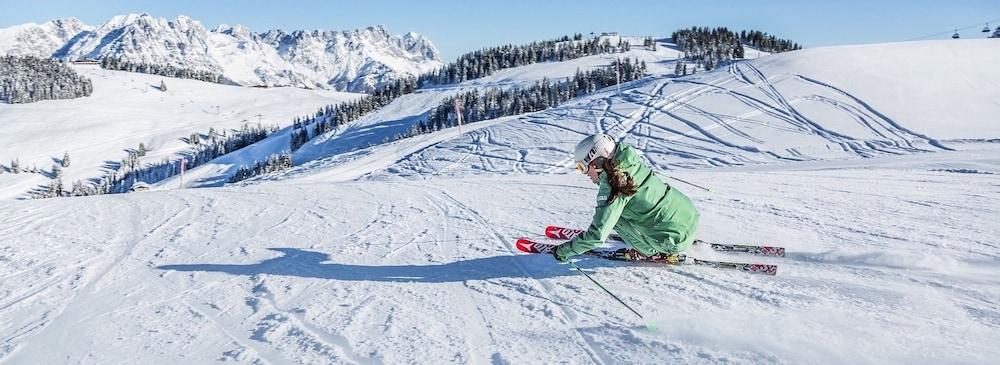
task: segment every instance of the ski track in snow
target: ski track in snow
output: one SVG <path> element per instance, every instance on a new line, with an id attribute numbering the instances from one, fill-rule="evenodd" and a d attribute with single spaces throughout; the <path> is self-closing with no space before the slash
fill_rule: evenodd
<path id="1" fill-rule="evenodd" d="M 767 76 L 750 61 L 730 65 L 727 72 L 708 73 L 691 79 L 661 79 L 643 84 L 618 94 L 606 92 L 560 107 L 528 115 L 511 122 L 478 129 L 469 133 L 478 146 L 470 151 L 465 139 L 447 141 L 432 149 L 421 150 L 411 154 L 392 167 L 406 176 L 419 176 L 445 167 L 454 174 L 478 174 L 495 171 L 515 173 L 551 173 L 571 164 L 566 158 L 556 163 L 536 164 L 525 160 L 525 155 L 551 156 L 533 135 L 582 136 L 589 132 L 605 132 L 633 143 L 641 150 L 656 157 L 649 157 L 662 168 L 743 165 L 785 161 L 823 160 L 832 157 L 870 157 L 932 151 L 953 150 L 936 140 L 905 128 L 857 97 L 829 84 L 801 75 Z M 804 102 L 831 106 L 843 116 L 824 115 L 826 121 L 845 119 L 854 122 L 840 127 L 854 131 L 850 135 L 827 126 L 836 123 L 820 122 L 800 111 Z M 776 134 L 813 139 L 812 144 L 828 144 L 819 155 L 806 152 L 802 147 L 819 150 L 809 145 L 790 145 Z M 719 97 L 727 97 L 728 105 L 742 105 L 747 108 L 734 115 L 712 111 L 720 106 Z M 557 139 L 559 150 L 569 150 L 576 138 Z M 521 146 L 520 158 L 504 156 L 511 150 L 508 146 Z M 773 78 L 782 83 L 799 82 L 794 85 L 782 87 L 792 92 L 780 91 Z"/>
<path id="2" fill-rule="evenodd" d="M 497 362 L 567 361 L 589 363 L 656 362 L 796 363 L 824 356 L 860 363 L 946 360 L 978 363 L 998 354 L 991 341 L 1000 331 L 996 243 L 997 230 L 988 219 L 1000 212 L 996 195 L 969 201 L 967 197 L 996 187 L 991 176 L 969 177 L 941 172 L 848 169 L 778 173 L 689 171 L 684 177 L 712 183 L 716 193 L 689 191 L 703 212 L 704 240 L 780 244 L 790 249 L 787 258 L 741 257 L 692 248 L 691 256 L 778 263 L 779 276 L 765 277 L 708 268 L 632 266 L 586 258 L 578 263 L 651 320 L 639 321 L 578 274 L 544 256 L 515 254 L 509 241 L 547 223 L 584 225 L 594 192 L 580 176 L 439 178 L 431 181 L 317 183 L 150 193 L 18 203 L 6 208 L 26 215 L 56 206 L 92 220 L 99 229 L 76 235 L 76 250 L 53 251 L 64 239 L 34 225 L 3 224 L 0 239 L 42 244 L 16 244 L 5 258 L 0 315 L 4 319 L 3 362 L 52 362 L 64 356 L 106 362 L 214 361 L 221 359 L 267 363 L 392 363 L 416 361 Z M 108 229 L 111 205 L 137 218 L 124 228 Z M 54 232 L 75 232 L 75 223 L 65 215 L 39 223 Z M 572 187 L 553 195 L 552 184 Z M 87 251 L 96 253 L 88 260 L 74 264 Z M 911 333 L 904 342 L 897 341 L 896 332 Z M 836 343 L 812 341 L 816 338 L 838 338 Z M 20 282 L 38 283 L 44 287 L 23 287 Z M 918 181 L 925 189 L 904 189 Z M 85 271 L 75 276 L 75 264 Z"/>

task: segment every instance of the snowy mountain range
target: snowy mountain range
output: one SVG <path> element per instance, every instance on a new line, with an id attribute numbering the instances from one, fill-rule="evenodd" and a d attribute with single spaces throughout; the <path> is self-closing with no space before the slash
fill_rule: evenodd
<path id="1" fill-rule="evenodd" d="M 40 24 L 31 23 L 0 29 L 0 54 L 31 55 L 69 60 L 85 59 L 118 58 L 137 63 L 153 63 L 216 73 L 239 85 L 254 86 L 290 86 L 348 91 L 367 91 L 405 75 L 415 75 L 441 67 L 440 54 L 429 39 L 413 32 L 393 36 L 386 27 L 379 25 L 351 31 L 294 31 L 272 30 L 258 34 L 241 25 L 222 25 L 210 30 L 197 21 L 182 15 L 171 21 L 142 13 L 115 16 L 100 26 L 93 27 L 73 18 L 59 19 Z"/>

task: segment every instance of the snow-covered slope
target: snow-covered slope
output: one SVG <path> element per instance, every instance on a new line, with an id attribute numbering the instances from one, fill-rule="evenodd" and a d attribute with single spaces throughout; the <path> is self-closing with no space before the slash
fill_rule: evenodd
<path id="1" fill-rule="evenodd" d="M 350 31 L 296 31 L 288 33 L 278 30 L 257 34 L 242 26 L 221 25 L 211 31 L 197 21 L 182 15 L 173 20 L 142 14 L 117 15 L 97 28 L 84 25 L 75 19 L 49 22 L 41 26 L 29 24 L 0 30 L 0 53 L 30 54 L 71 60 L 82 59 L 119 58 L 133 62 L 158 64 L 217 73 L 240 85 L 285 86 L 333 89 L 347 91 L 366 91 L 406 75 L 414 76 L 441 66 L 440 55 L 429 39 L 413 32 L 393 36 L 383 25 Z"/>
<path id="2" fill-rule="evenodd" d="M 426 118 L 428 112 L 444 100 L 457 94 L 477 89 L 527 87 L 544 79 L 560 81 L 573 76 L 577 70 L 588 70 L 608 66 L 617 59 L 628 58 L 646 61 L 651 75 L 665 77 L 673 75 L 674 63 L 681 53 L 664 43 L 654 52 L 634 44 L 641 44 L 642 39 L 638 37 L 622 37 L 633 43 L 633 48 L 627 52 L 615 54 L 604 54 L 589 56 L 562 62 L 545 62 L 501 70 L 489 76 L 452 85 L 444 85 L 422 89 L 413 94 L 401 97 L 386 107 L 365 116 L 341 129 L 316 138 L 295 153 L 296 161 L 303 162 L 354 150 L 372 144 L 380 144 L 386 137 L 405 132 L 413 125 Z M 617 37 L 613 37 L 613 43 L 617 43 Z"/>
<path id="3" fill-rule="evenodd" d="M 419 138 L 392 152 L 385 150 L 373 154 L 363 149 L 369 146 L 382 144 L 386 139 L 407 131 L 427 116 L 427 112 L 447 98 L 459 93 L 475 89 L 525 87 L 547 78 L 551 80 L 560 80 L 573 75 L 576 71 L 608 66 L 617 58 L 630 58 L 646 61 L 651 74 L 661 76 L 672 75 L 675 61 L 680 54 L 667 43 L 662 43 L 656 52 L 641 47 L 643 37 L 621 37 L 633 44 L 631 52 L 596 55 L 563 62 L 547 62 L 502 70 L 492 75 L 458 84 L 432 87 L 418 90 L 412 94 L 402 96 L 388 105 L 338 129 L 314 138 L 293 154 L 296 164 L 310 164 L 297 170 L 317 171 L 312 168 L 318 165 L 337 165 L 363 157 L 367 160 L 360 166 L 350 166 L 345 169 L 351 171 L 336 179 L 341 180 L 352 179 L 369 172 L 373 166 L 384 166 L 408 155 L 400 152 L 414 150 L 427 144 L 441 142 L 452 137 L 448 134 L 438 136 Z M 232 156 L 221 158 L 192 171 L 187 187 L 219 186 L 243 164 L 252 165 L 252 161 L 265 159 L 266 154 L 241 153 L 239 157 Z M 288 134 L 282 134 L 261 143 L 269 146 L 255 150 L 262 153 L 278 146 L 288 146 Z M 177 186 L 176 178 L 162 182 L 161 186 Z M 467 126 L 466 130 L 480 128 L 492 122 Z M 617 43 L 619 37 L 611 37 L 610 42 Z M 330 158 L 324 161 L 310 162 L 325 158 Z M 323 170 L 328 174 L 334 170 Z"/>
<path id="4" fill-rule="evenodd" d="M 357 98 L 363 94 L 292 88 L 245 88 L 126 72 L 103 70 L 93 66 L 73 66 L 76 71 L 94 82 L 94 94 L 85 98 L 0 106 L 0 125 L 4 125 L 4 133 L 0 133 L 0 164 L 9 169 L 12 160 L 18 159 L 22 168 L 37 167 L 47 173 L 66 151 L 72 164 L 62 172 L 65 186 L 76 180 L 98 177 L 106 166 L 126 158 L 126 149 L 136 149 L 141 142 L 151 151 L 143 161 L 158 162 L 164 157 L 177 158 L 177 154 L 190 147 L 180 139 L 194 133 L 206 134 L 209 129 L 239 128 L 243 123 L 286 126 L 291 124 L 292 118 L 309 113 L 319 107 Z M 51 180 L 43 174 L 18 174 L 2 173 L 0 177 L 0 200 L 17 198 L 36 186 L 46 184 Z M 164 93 L 158 89 L 162 80 L 168 90 Z"/>
<path id="5" fill-rule="evenodd" d="M 1000 70 L 992 66 L 1000 62 L 1000 50 L 989 40 L 969 40 L 957 42 L 924 42 L 809 49 L 740 62 L 719 70 L 682 78 L 654 77 L 632 83 L 619 92 L 613 88 L 540 113 L 525 115 L 513 122 L 501 124 L 433 146 L 409 157 L 384 175 L 418 177 L 446 166 L 455 173 L 490 174 L 498 171 L 541 173 L 566 170 L 571 149 L 584 135 L 600 131 L 616 135 L 645 152 L 647 160 L 662 169 L 841 159 L 942 151 L 965 148 L 968 142 L 1000 139 L 1000 105 L 990 85 L 1000 85 Z"/>
<path id="6" fill-rule="evenodd" d="M 586 134 L 601 131 L 619 135 L 643 150 L 650 162 L 663 169 L 859 158 L 960 149 L 970 142 L 1000 138 L 1000 125 L 990 119 L 1000 111 L 984 85 L 1000 84 L 1000 72 L 991 65 L 1000 60 L 991 40 L 936 41 L 809 49 L 740 62 L 715 71 L 678 78 L 672 74 L 678 52 L 665 42 L 654 52 L 635 45 L 627 54 L 591 56 L 564 62 L 540 63 L 501 71 L 487 77 L 456 85 L 420 90 L 339 129 L 313 139 L 294 154 L 296 164 L 309 163 L 284 174 L 288 176 L 320 174 L 315 179 L 353 179 L 377 164 L 389 170 L 372 172 L 372 176 L 396 177 L 401 176 L 420 177 L 443 168 L 457 174 L 518 173 L 545 173 L 567 171 L 569 150 Z M 652 77 L 575 100 L 544 112 L 526 115 L 452 140 L 422 137 L 424 144 L 412 154 L 387 153 L 397 146 L 369 148 L 396 134 L 404 133 L 447 97 L 476 88 L 527 86 L 543 78 L 558 79 L 572 75 L 577 70 L 605 66 L 618 57 L 638 58 L 649 64 Z M 194 186 L 216 186 L 225 179 L 206 173 Z M 234 167 L 208 166 L 212 171 L 234 172 Z M 951 79 L 947 76 L 956 69 L 967 70 Z M 357 163 L 363 168 L 340 165 Z M 320 164 L 334 168 L 317 169 Z M 641 37 L 631 41 L 641 45 Z"/>
<path id="7" fill-rule="evenodd" d="M 272 183 L 239 188 L 193 189 L 108 196 L 13 202 L 0 207 L 0 259 L 0 361 L 19 364 L 88 361 L 99 363 L 203 363 L 223 360 L 244 363 L 703 363 L 707 364 L 896 363 L 988 363 L 1000 355 L 995 344 L 1000 332 L 1000 280 L 995 240 L 1000 233 L 993 221 L 1000 211 L 995 175 L 865 168 L 818 171 L 726 172 L 688 171 L 679 176 L 713 187 L 712 194 L 677 186 L 692 197 L 703 214 L 700 238 L 728 242 L 755 242 L 787 246 L 786 259 L 721 256 L 695 246 L 690 256 L 779 264 L 778 276 L 767 277 L 701 267 L 632 266 L 590 258 L 576 263 L 645 316 L 640 320 L 576 272 L 544 255 L 515 254 L 511 241 L 517 236 L 539 236 L 545 224 L 586 225 L 596 189 L 580 175 L 445 177 L 416 182 Z M 1000 169 L 994 153 L 993 171 Z"/>
<path id="8" fill-rule="evenodd" d="M 896 81 L 888 63 L 866 62 L 878 80 L 852 80 L 854 67 L 825 56 L 797 65 L 796 57 L 812 57 L 820 49 L 770 56 L 689 78 L 657 76 L 576 100 L 549 111 L 470 124 L 463 135 L 452 129 L 376 146 L 319 157 L 291 171 L 242 186 L 11 202 L 0 209 L 0 363 L 200 363 L 230 361 L 242 363 L 631 363 L 782 364 L 989 363 L 1000 355 L 1000 280 L 996 217 L 1000 214 L 1000 154 L 996 125 L 971 125 L 981 115 L 966 111 L 981 85 L 997 81 L 996 69 L 945 56 L 911 68 L 931 81 L 917 86 L 950 92 L 934 112 L 958 117 L 944 121 L 910 114 L 880 95 Z M 584 257 L 575 263 L 645 316 L 639 319 L 577 272 L 545 255 L 518 254 L 511 243 L 517 236 L 539 237 L 545 225 L 587 226 L 597 191 L 587 179 L 564 166 L 569 148 L 585 134 L 600 130 L 620 134 L 669 175 L 712 187 L 706 193 L 668 179 L 673 186 L 691 197 L 702 214 L 698 237 L 712 242 L 781 244 L 789 251 L 784 259 L 716 253 L 697 245 L 686 253 L 693 257 L 778 264 L 777 277 L 691 266 L 668 267 L 631 265 Z M 912 62 L 946 49 L 995 60 L 993 43 L 965 42 L 874 45 L 841 49 L 845 60 L 894 49 Z M 468 86 L 426 91 L 380 112 L 386 118 L 358 121 L 372 135 L 414 116 L 420 104 Z M 966 86 L 937 77 L 939 63 L 970 66 L 950 70 L 978 75 Z M 344 129 L 342 143 L 365 143 L 365 133 Z M 915 104 L 931 102 L 900 89 Z M 957 132 L 936 130 L 938 123 L 949 123 Z M 526 68 L 510 74 L 532 75 Z"/>

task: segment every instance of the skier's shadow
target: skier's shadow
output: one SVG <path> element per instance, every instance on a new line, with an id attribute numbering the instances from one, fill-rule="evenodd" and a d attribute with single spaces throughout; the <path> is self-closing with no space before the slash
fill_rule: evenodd
<path id="1" fill-rule="evenodd" d="M 550 255 L 518 255 L 496 256 L 457 261 L 440 264 L 420 265 L 362 265 L 328 262 L 331 258 L 326 254 L 292 248 L 268 248 L 283 254 L 278 257 L 265 260 L 255 264 L 203 264 L 169 265 L 158 266 L 157 269 L 190 272 L 220 272 L 229 274 L 250 276 L 264 274 L 353 281 L 410 282 L 433 283 L 460 282 L 471 280 L 482 280 L 502 278 L 544 278 L 573 275 L 579 275 L 566 266 L 554 264 Z M 615 262 L 599 259 L 581 261 L 582 267 L 615 266 Z M 531 267 L 530 273 L 525 269 Z"/>

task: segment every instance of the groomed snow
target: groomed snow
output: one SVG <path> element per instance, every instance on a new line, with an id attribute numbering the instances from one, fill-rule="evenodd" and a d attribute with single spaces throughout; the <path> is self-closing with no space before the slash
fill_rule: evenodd
<path id="1" fill-rule="evenodd" d="M 588 221 L 595 190 L 581 175 L 438 178 L 416 182 L 332 182 L 259 184 L 248 187 L 179 190 L 96 197 L 14 202 L 3 207 L 0 238 L 3 242 L 0 293 L 0 358 L 9 363 L 93 362 L 98 363 L 200 363 L 229 360 L 245 363 L 398 363 L 410 362 L 577 363 L 987 363 L 1000 354 L 995 344 L 1000 328 L 996 242 L 1000 187 L 994 175 L 866 168 L 817 171 L 730 172 L 688 171 L 678 176 L 713 187 L 712 194 L 677 185 L 695 200 L 703 216 L 701 239 L 786 245 L 790 254 L 782 259 L 716 255 L 696 247 L 690 255 L 779 264 L 776 278 L 701 267 L 640 267 L 592 259 L 577 262 L 646 317 L 641 321 L 581 276 L 547 256 L 516 254 L 510 242 L 517 236 L 538 237 L 545 224 L 583 225 Z"/>

